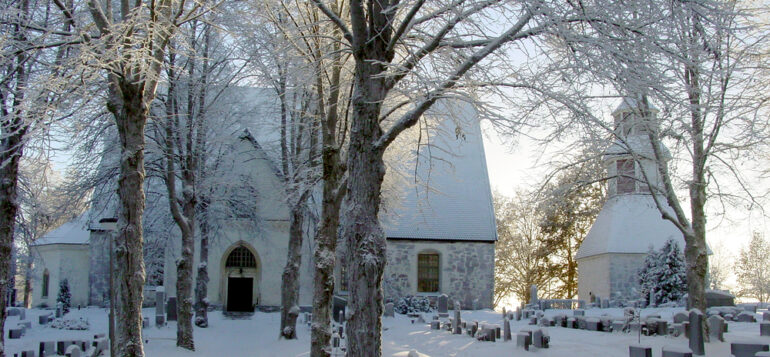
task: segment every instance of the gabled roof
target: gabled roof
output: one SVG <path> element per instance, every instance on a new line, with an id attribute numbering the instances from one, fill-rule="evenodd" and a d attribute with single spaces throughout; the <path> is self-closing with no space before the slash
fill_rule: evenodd
<path id="1" fill-rule="evenodd" d="M 441 240 L 458 241 L 481 241 L 494 242 L 497 238 L 491 192 L 478 115 L 471 105 L 462 102 L 437 102 L 430 118 L 436 121 L 435 127 L 429 130 L 432 148 L 421 147 L 418 158 L 414 152 L 413 159 L 400 173 L 411 186 L 402 189 L 400 197 L 396 198 L 385 214 L 380 215 L 387 239 Z M 417 150 L 417 142 L 406 143 L 411 146 L 413 152 Z M 423 136 L 423 145 L 428 140 Z"/>
<path id="2" fill-rule="evenodd" d="M 88 226 L 89 212 L 85 212 L 76 218 L 63 224 L 37 240 L 32 244 L 35 246 L 39 246 L 53 244 L 75 244 L 84 245 L 89 243 L 90 232 Z"/>

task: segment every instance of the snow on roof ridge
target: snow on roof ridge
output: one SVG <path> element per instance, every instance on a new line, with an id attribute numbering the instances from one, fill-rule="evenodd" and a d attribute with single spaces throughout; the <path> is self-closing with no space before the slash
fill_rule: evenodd
<path id="1" fill-rule="evenodd" d="M 88 244 L 90 236 L 89 223 L 89 215 L 90 211 L 86 211 L 74 219 L 67 222 L 61 225 L 35 241 L 32 245 L 39 246 L 53 244 Z"/>

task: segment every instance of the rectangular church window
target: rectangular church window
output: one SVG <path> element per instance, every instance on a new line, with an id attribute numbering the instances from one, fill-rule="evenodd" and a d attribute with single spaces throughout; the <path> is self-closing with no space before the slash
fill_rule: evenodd
<path id="1" fill-rule="evenodd" d="M 436 253 L 427 253 L 425 254 L 418 254 L 418 292 L 439 292 L 439 255 Z"/>

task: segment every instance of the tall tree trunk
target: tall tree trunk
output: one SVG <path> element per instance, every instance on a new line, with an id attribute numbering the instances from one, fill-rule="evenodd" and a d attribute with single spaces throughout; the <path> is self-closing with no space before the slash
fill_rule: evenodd
<path id="1" fill-rule="evenodd" d="M 194 254 L 194 216 L 195 204 L 194 199 L 185 198 L 184 215 L 189 222 L 188 229 L 183 231 L 182 236 L 181 257 L 177 264 L 177 279 L 176 283 L 177 303 L 178 320 L 177 331 L 177 346 L 193 351 L 195 350 L 193 336 L 193 326 L 192 322 L 193 318 L 192 296 L 193 270 L 192 266 Z M 188 196 L 186 187 L 183 196 Z"/>
<path id="2" fill-rule="evenodd" d="M 280 337 L 288 339 L 296 339 L 296 322 L 299 312 L 298 300 L 299 294 L 299 270 L 301 263 L 301 249 L 303 238 L 303 233 L 302 229 L 304 221 L 304 217 L 302 209 L 304 199 L 291 208 L 290 227 L 290 232 L 287 261 L 282 276 L 281 302 L 282 302 L 281 314 Z"/>
<path id="3" fill-rule="evenodd" d="M 141 335 L 143 291 L 145 280 L 145 270 L 143 258 L 143 226 L 142 221 L 145 199 L 143 185 L 145 176 L 144 165 L 144 153 L 145 141 L 144 132 L 148 111 L 143 104 L 142 88 L 122 77 L 118 82 L 120 86 L 120 91 L 113 91 L 113 96 L 120 92 L 119 107 L 112 105 L 116 119 L 121 145 L 121 158 L 118 185 L 119 206 L 118 223 L 115 250 L 115 287 L 116 305 L 115 310 L 116 332 L 116 346 L 118 357 L 142 357 L 144 353 Z"/>
<path id="4" fill-rule="evenodd" d="M 25 308 L 31 308 L 31 299 L 33 288 L 32 286 L 33 282 L 32 275 L 33 261 L 33 257 L 31 256 L 31 252 L 29 252 L 30 256 L 28 256 L 25 262 L 24 283 L 23 299 L 23 303 Z"/>
<path id="5" fill-rule="evenodd" d="M 385 71 L 382 65 L 366 60 L 357 60 L 355 71 L 355 86 L 352 102 L 353 118 L 347 160 L 348 175 L 347 192 L 342 217 L 341 233 L 346 245 L 350 300 L 347 307 L 353 312 L 347 323 L 348 347 L 348 354 L 354 356 L 381 356 L 381 322 L 383 294 L 381 286 L 385 263 L 386 245 L 385 236 L 378 219 L 378 214 L 381 198 L 381 187 L 385 172 L 382 149 L 375 148 L 373 142 L 382 136 L 382 130 L 378 123 L 382 102 L 387 92 L 382 80 L 377 78 Z M 371 56 L 376 59 L 383 56 Z"/>
<path id="6" fill-rule="evenodd" d="M 197 271 L 195 293 L 196 298 L 195 311 L 195 325 L 199 327 L 208 327 L 208 323 L 207 310 L 208 310 L 207 285 L 209 281 L 208 269 L 209 241 L 210 229 L 207 219 L 209 200 L 202 196 L 201 201 L 199 214 L 201 218 L 200 229 L 200 242 L 199 263 Z"/>

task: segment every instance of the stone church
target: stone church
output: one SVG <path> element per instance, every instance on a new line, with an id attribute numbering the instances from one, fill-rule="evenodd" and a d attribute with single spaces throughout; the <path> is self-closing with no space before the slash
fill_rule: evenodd
<path id="1" fill-rule="evenodd" d="M 613 112 L 616 134 L 622 141 L 618 139 L 604 151 L 603 159 L 608 175 L 608 198 L 582 243 L 576 256 L 578 267 L 578 298 L 587 301 L 594 297 L 617 299 L 638 299 L 638 273 L 650 248 L 660 249 L 668 239 L 674 239 L 682 249 L 685 241 L 680 231 L 669 221 L 663 220 L 644 179 L 645 174 L 653 186 L 660 186 L 660 180 L 650 141 L 646 130 L 648 121 L 656 122 L 657 111 L 654 107 L 647 111 L 642 110 L 638 101 L 632 98 L 626 98 Z M 670 160 L 670 152 L 664 147 L 666 161 Z M 666 205 L 666 200 L 659 195 L 659 199 Z"/>
<path id="2" fill-rule="evenodd" d="M 494 282 L 494 247 L 497 238 L 491 193 L 477 112 L 471 105 L 445 102 L 428 115 L 421 135 L 406 135 L 397 146 L 402 152 L 389 157 L 388 174 L 395 183 L 384 194 L 386 206 L 382 208 L 380 220 L 387 235 L 387 263 L 383 282 L 386 299 L 395 299 L 409 295 L 433 297 L 443 294 L 462 302 L 465 308 L 492 308 Z M 209 268 L 208 301 L 227 311 L 251 311 L 255 308 L 271 308 L 280 305 L 281 275 L 286 262 L 289 232 L 289 210 L 286 203 L 286 191 L 273 155 L 247 127 L 234 135 L 230 148 L 230 175 L 252 184 L 242 206 L 253 211 L 249 219 L 237 216 L 220 219 L 209 252 Z M 109 232 L 98 222 L 115 215 L 114 210 L 92 208 L 89 212 L 51 232 L 35 245 L 33 305 L 55 305 L 59 281 L 69 279 L 74 305 L 104 305 L 108 300 Z M 169 296 L 175 296 L 176 271 L 174 262 L 179 253 L 179 235 L 170 234 L 165 244 L 161 282 Z M 300 306 L 312 305 L 312 237 L 303 241 L 300 275 Z M 155 200 L 148 194 L 145 220 L 168 207 L 165 198 Z M 347 287 L 345 271 L 337 268 L 337 295 L 345 297 Z M 199 265 L 196 245 L 195 266 Z M 145 233 L 149 240 L 153 234 Z"/>

